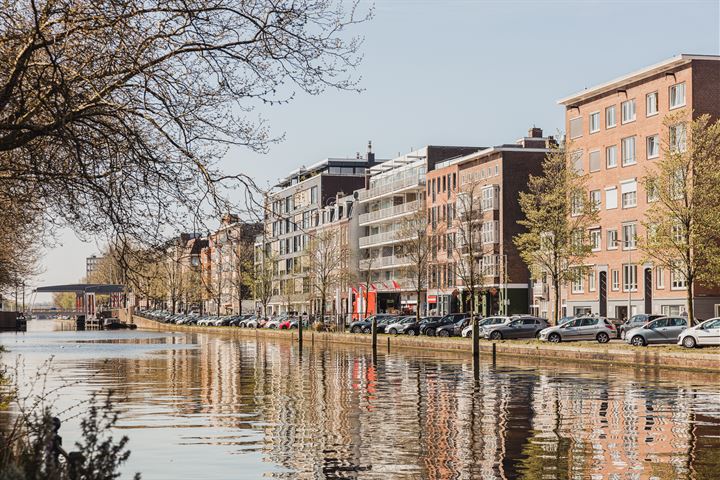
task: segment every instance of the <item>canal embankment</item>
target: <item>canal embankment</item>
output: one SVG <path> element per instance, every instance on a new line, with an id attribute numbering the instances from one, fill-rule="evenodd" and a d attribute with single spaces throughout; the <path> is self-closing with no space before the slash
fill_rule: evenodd
<path id="1" fill-rule="evenodd" d="M 481 355 L 495 355 L 546 359 L 564 362 L 584 362 L 611 365 L 656 368 L 667 368 L 710 371 L 720 373 L 720 348 L 714 347 L 690 350 L 675 346 L 634 347 L 623 343 L 613 342 L 604 345 L 588 342 L 549 344 L 533 340 L 509 340 L 493 342 L 482 340 L 480 346 Z M 133 321 L 140 329 L 218 334 L 239 337 L 288 341 L 297 341 L 297 331 L 258 329 L 249 329 L 233 327 L 210 327 L 167 324 L 133 315 Z M 378 339 L 378 349 L 401 349 L 446 352 L 465 352 L 471 356 L 472 346 L 468 339 L 462 338 L 415 337 L 400 335 L 380 335 Z M 371 335 L 363 334 L 306 331 L 302 332 L 305 344 L 344 344 L 372 348 Z"/>

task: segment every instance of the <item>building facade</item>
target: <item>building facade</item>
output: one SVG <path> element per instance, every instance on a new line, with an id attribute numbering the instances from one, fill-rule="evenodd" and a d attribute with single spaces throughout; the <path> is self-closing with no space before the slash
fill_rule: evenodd
<path id="1" fill-rule="evenodd" d="M 428 310 L 425 301 L 426 282 L 421 287 L 423 293 L 418 306 L 416 281 L 406 273 L 411 262 L 402 250 L 404 240 L 399 235 L 403 219 L 420 211 L 424 213 L 425 207 L 426 176 L 438 162 L 477 151 L 479 147 L 427 146 L 373 167 L 369 170 L 366 188 L 358 191 L 360 237 L 358 242 L 360 253 L 359 267 L 360 275 L 359 287 L 365 287 L 361 294 L 367 304 L 358 313 L 415 311 L 418 307 L 423 314 Z"/>
<path id="2" fill-rule="evenodd" d="M 528 176 L 542 173 L 542 162 L 554 141 L 552 137 L 544 138 L 540 128 L 532 128 L 527 135 L 513 144 L 498 145 L 439 163 L 433 171 L 428 172 L 426 189 L 428 226 L 431 240 L 431 259 L 429 263 L 427 301 L 431 310 L 443 315 L 469 309 L 469 292 L 466 283 L 474 279 L 475 286 L 480 292 L 474 302 L 481 315 L 527 313 L 530 301 L 530 275 L 513 242 L 513 237 L 521 232 L 521 226 L 516 222 L 523 217 L 518 202 L 519 193 L 527 188 Z M 475 262 L 472 276 L 469 262 Z"/>
<path id="3" fill-rule="evenodd" d="M 637 247 L 637 239 L 647 235 L 642 223 L 647 211 L 653 207 L 653 194 L 644 189 L 642 180 L 648 169 L 654 169 L 663 154 L 662 146 L 667 140 L 672 148 L 684 148 L 686 130 L 681 121 L 709 113 L 713 119 L 720 118 L 720 56 L 682 55 L 562 99 L 558 102 L 565 107 L 567 143 L 574 156 L 574 167 L 580 172 L 588 175 L 589 200 L 598 206 L 599 222 L 588 232 L 593 244 L 593 256 L 588 260 L 589 274 L 568 287 L 562 300 L 566 315 L 591 312 L 618 318 L 625 318 L 637 313 L 679 314 L 686 309 L 685 284 L 681 275 L 649 262 Z M 696 316 L 701 319 L 720 314 L 720 291 L 705 289 L 699 284 L 695 300 Z M 668 114 L 677 116 L 675 124 L 665 125 Z"/>

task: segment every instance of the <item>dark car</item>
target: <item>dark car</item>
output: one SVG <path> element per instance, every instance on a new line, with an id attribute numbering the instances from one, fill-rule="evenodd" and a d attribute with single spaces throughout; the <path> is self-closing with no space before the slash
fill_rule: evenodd
<path id="1" fill-rule="evenodd" d="M 549 326 L 546 319 L 526 315 L 513 318 L 509 323 L 491 326 L 484 330 L 485 334 L 485 338 L 493 340 L 527 338 L 537 338 L 541 330 Z"/>
<path id="2" fill-rule="evenodd" d="M 469 316 L 465 316 L 465 317 L 458 320 L 453 323 L 436 328 L 436 335 L 443 337 L 457 336 L 461 336 L 463 330 L 469 325 L 471 320 Z"/>
<path id="3" fill-rule="evenodd" d="M 443 317 L 435 316 L 430 316 L 421 318 L 420 322 L 413 322 L 403 325 L 402 329 L 397 332 L 401 334 L 406 334 L 411 336 L 415 336 L 420 335 L 422 329 L 426 324 L 431 322 L 435 322 L 441 319 Z"/>
<path id="4" fill-rule="evenodd" d="M 372 315 L 362 320 L 355 321 L 350 324 L 350 332 L 355 333 L 370 333 L 372 326 L 372 321 L 374 317 L 377 321 L 378 329 L 379 334 L 381 332 L 380 328 L 381 324 L 384 327 L 387 321 L 392 320 L 396 317 L 394 315 L 386 314 L 375 314 L 377 315 Z"/>
<path id="5" fill-rule="evenodd" d="M 628 320 L 619 327 L 619 334 L 621 339 L 625 339 L 627 332 L 637 327 L 641 327 L 654 320 L 663 317 L 663 315 L 657 314 L 635 314 Z"/>
<path id="6" fill-rule="evenodd" d="M 438 329 L 443 326 L 450 325 L 465 319 L 469 315 L 465 313 L 452 313 L 440 318 L 439 320 L 428 322 L 420 326 L 420 333 L 429 336 L 435 336 Z"/>

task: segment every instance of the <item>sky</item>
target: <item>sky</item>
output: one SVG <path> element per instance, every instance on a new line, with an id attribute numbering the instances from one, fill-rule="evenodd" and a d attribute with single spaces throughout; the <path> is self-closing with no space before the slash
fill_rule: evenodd
<path id="1" fill-rule="evenodd" d="M 240 149 L 231 150 L 220 163 L 226 171 L 247 173 L 266 186 L 300 165 L 308 165 L 327 157 L 355 156 L 356 151 L 364 153 L 369 139 L 378 158 L 388 158 L 429 144 L 485 146 L 513 142 L 534 126 L 542 127 L 546 134 L 557 134 L 563 127 L 564 112 L 556 100 L 682 53 L 720 54 L 720 0 L 647 1 L 643 0 L 493 0 L 376 0 L 373 20 L 354 28 L 353 33 L 364 36 L 364 59 L 357 72 L 361 79 L 362 93 L 329 91 L 319 96 L 299 95 L 291 104 L 261 108 L 250 115 L 265 117 L 275 135 L 284 135 L 284 141 L 263 155 Z M 32 282 L 35 286 L 77 282 L 85 275 L 85 257 L 100 251 L 101 243 L 80 241 L 71 231 L 64 230 L 42 259 L 43 272 Z M 362 0 L 361 7 L 367 9 L 372 3 Z"/>

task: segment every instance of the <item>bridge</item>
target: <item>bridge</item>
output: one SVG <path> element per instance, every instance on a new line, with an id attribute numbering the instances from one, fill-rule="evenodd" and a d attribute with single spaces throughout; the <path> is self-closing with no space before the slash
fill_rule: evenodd
<path id="1" fill-rule="evenodd" d="M 109 295 L 110 299 L 110 308 L 118 308 L 122 306 L 125 289 L 124 285 L 106 284 L 64 284 L 66 285 L 45 286 L 32 289 L 33 297 L 29 314 L 36 318 L 48 318 L 60 316 L 82 317 L 86 320 L 95 320 L 97 312 L 97 295 Z M 33 309 L 35 293 L 75 293 L 76 297 L 76 308 L 73 310 L 59 309 Z"/>

